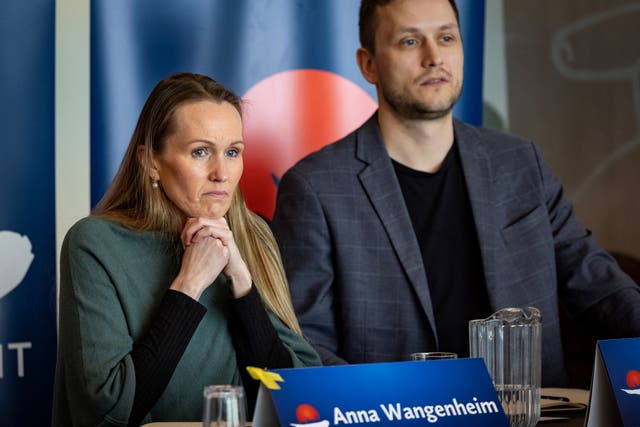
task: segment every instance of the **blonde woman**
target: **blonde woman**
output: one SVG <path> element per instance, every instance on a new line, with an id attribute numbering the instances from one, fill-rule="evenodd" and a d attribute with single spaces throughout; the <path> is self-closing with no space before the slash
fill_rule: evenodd
<path id="1" fill-rule="evenodd" d="M 265 222 L 248 210 L 237 187 L 244 167 L 240 100 L 233 93 L 206 76 L 182 72 L 159 82 L 147 99 L 117 175 L 91 216 L 75 224 L 66 235 L 61 257 L 60 329 L 54 398 L 53 426 L 126 426 L 154 421 L 199 420 L 202 416 L 202 390 L 209 384 L 244 384 L 251 407 L 258 386 L 246 376 L 246 365 L 279 368 L 319 365 L 318 355 L 302 337 L 291 303 L 277 245 Z"/>

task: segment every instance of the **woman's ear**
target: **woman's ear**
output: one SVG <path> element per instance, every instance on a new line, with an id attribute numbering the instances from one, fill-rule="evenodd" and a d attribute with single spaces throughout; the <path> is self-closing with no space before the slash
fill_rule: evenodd
<path id="1" fill-rule="evenodd" d="M 155 160 L 152 155 L 148 155 L 146 146 L 140 145 L 137 150 L 137 159 L 141 167 L 148 170 L 149 176 L 152 181 L 159 181 L 159 174 Z"/>
<path id="2" fill-rule="evenodd" d="M 369 50 L 361 47 L 357 50 L 356 55 L 357 63 L 363 76 L 369 83 L 373 84 L 377 84 L 377 71 L 373 60 L 374 58 Z"/>

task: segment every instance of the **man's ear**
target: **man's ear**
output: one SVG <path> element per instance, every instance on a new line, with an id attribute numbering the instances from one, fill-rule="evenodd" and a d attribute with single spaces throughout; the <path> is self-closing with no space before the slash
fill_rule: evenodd
<path id="1" fill-rule="evenodd" d="M 369 83 L 373 84 L 377 84 L 378 79 L 377 75 L 377 71 L 373 60 L 374 58 L 369 50 L 361 47 L 357 50 L 356 55 L 357 63 L 362 75 Z"/>
<path id="2" fill-rule="evenodd" d="M 143 145 L 139 145 L 137 151 L 137 159 L 139 163 L 142 168 L 148 170 L 149 176 L 152 181 L 159 181 L 159 174 L 156 163 L 155 158 L 151 155 L 147 156 L 147 147 Z"/>

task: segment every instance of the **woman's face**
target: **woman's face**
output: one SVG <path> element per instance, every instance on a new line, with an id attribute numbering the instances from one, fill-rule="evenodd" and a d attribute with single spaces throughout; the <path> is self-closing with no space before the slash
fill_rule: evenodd
<path id="1" fill-rule="evenodd" d="M 199 101 L 183 105 L 175 111 L 173 119 L 174 132 L 165 139 L 163 152 L 154 155 L 152 177 L 157 180 L 169 199 L 188 217 L 220 218 L 226 214 L 243 171 L 243 159 L 242 122 L 239 112 L 228 102 Z"/>

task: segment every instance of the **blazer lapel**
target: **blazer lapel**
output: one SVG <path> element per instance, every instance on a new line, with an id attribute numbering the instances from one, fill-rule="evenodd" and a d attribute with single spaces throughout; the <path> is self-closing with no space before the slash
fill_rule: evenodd
<path id="1" fill-rule="evenodd" d="M 463 172 L 467 187 L 481 253 L 484 272 L 490 302 L 493 308 L 496 309 L 496 291 L 495 254 L 496 246 L 495 237 L 497 233 L 493 205 L 493 180 L 490 160 L 482 140 L 476 129 L 464 123 L 454 120 L 454 128 L 456 141 L 458 145 L 461 159 Z"/>
<path id="2" fill-rule="evenodd" d="M 425 271 L 421 253 L 398 181 L 389 156 L 385 147 L 378 127 L 376 114 L 356 133 L 356 156 L 368 165 L 359 174 L 360 181 L 383 225 L 391 242 L 393 248 L 403 269 L 415 291 L 429 321 L 433 334 L 437 344 L 437 336 L 435 328 L 435 319 Z"/>

